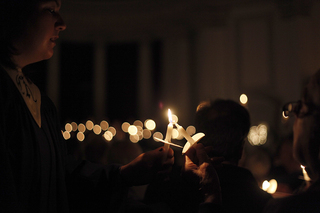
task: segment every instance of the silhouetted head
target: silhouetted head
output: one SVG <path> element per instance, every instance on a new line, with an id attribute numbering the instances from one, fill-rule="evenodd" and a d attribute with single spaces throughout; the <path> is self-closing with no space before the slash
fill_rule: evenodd
<path id="1" fill-rule="evenodd" d="M 211 146 L 215 149 L 212 154 L 216 156 L 222 156 L 228 161 L 232 161 L 237 162 L 241 157 L 244 142 L 249 130 L 250 126 L 250 117 L 247 109 L 242 106 L 236 102 L 231 100 L 226 100 L 218 99 L 214 101 L 208 101 L 200 103 L 197 108 L 195 120 L 195 125 L 198 132 L 203 132 L 206 136 L 200 141 L 206 146 Z"/>

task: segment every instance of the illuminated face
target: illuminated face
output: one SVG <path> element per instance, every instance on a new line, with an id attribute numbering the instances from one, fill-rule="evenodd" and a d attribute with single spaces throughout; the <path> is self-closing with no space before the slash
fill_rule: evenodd
<path id="1" fill-rule="evenodd" d="M 302 165 L 308 166 L 309 148 L 310 136 L 311 136 L 314 124 L 314 117 L 310 115 L 311 116 L 301 117 L 296 117 L 295 120 L 293 127 L 294 136 L 293 153 L 295 159 L 299 161 Z M 304 104 L 302 105 L 301 111 L 307 110 L 308 107 Z"/>
<path id="2" fill-rule="evenodd" d="M 315 175 L 318 169 L 317 166 L 319 161 L 317 152 L 313 153 L 318 148 L 316 140 L 320 140 L 320 138 L 313 138 L 312 135 L 314 133 L 315 123 L 315 113 L 318 113 L 319 109 L 320 97 L 320 88 L 319 84 L 320 80 L 320 72 L 317 72 L 310 80 L 308 84 L 305 89 L 304 96 L 302 102 L 302 106 L 299 112 L 295 117 L 295 120 L 293 128 L 294 136 L 293 153 L 295 158 L 303 165 L 309 170 L 308 173 L 311 178 Z"/>
<path id="3" fill-rule="evenodd" d="M 33 17 L 29 23 L 26 35 L 24 36 L 15 43 L 15 47 L 16 47 L 20 54 L 14 58 L 19 67 L 21 68 L 29 64 L 43 60 L 51 58 L 53 54 L 53 49 L 56 44 L 56 41 L 59 37 L 59 32 L 65 29 L 66 26 L 61 17 L 59 12 L 61 5 L 61 0 L 53 1 L 40 2 Z"/>

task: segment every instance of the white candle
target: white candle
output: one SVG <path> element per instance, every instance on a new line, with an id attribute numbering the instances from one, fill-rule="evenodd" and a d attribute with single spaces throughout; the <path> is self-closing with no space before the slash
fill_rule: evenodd
<path id="1" fill-rule="evenodd" d="M 165 143 L 164 146 L 164 153 L 165 153 L 163 157 L 163 163 L 166 160 L 168 151 L 170 146 L 172 133 L 173 128 L 172 119 L 172 115 L 170 109 L 168 109 L 168 115 L 169 123 L 167 127 L 166 138 L 165 136 L 165 141 L 169 142 L 167 143 Z"/>
<path id="2" fill-rule="evenodd" d="M 304 180 L 307 182 L 311 180 L 307 173 L 305 169 L 305 166 L 301 165 L 302 170 L 303 174 Z"/>
<path id="3" fill-rule="evenodd" d="M 173 127 L 172 123 L 169 123 L 167 127 L 167 130 L 165 140 L 166 141 L 169 143 L 171 142 L 171 139 Z M 165 144 L 165 149 L 168 149 L 169 148 L 169 144 L 168 146 L 166 145 Z"/>
<path id="4" fill-rule="evenodd" d="M 169 123 L 167 127 L 166 138 L 165 136 L 165 141 L 169 142 L 167 143 L 165 143 L 164 146 L 164 151 L 167 152 L 170 146 L 172 133 L 173 128 L 172 119 L 172 115 L 170 109 L 168 109 L 168 115 Z"/>
<path id="5" fill-rule="evenodd" d="M 183 127 L 176 123 L 175 124 L 180 134 L 184 136 L 184 138 L 190 143 L 191 147 L 195 142 L 191 136 L 187 133 Z"/>
<path id="6" fill-rule="evenodd" d="M 156 137 L 154 137 L 154 140 L 158 142 L 163 142 L 161 143 L 167 144 L 181 148 L 183 148 L 183 147 L 177 144 L 176 144 L 169 142 L 166 141 Z"/>

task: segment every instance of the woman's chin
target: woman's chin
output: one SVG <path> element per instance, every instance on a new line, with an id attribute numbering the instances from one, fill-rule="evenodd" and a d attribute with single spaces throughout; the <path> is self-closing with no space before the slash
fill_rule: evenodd
<path id="1" fill-rule="evenodd" d="M 53 55 L 54 51 L 53 50 L 44 55 L 43 59 L 41 60 L 46 60 L 50 59 Z"/>

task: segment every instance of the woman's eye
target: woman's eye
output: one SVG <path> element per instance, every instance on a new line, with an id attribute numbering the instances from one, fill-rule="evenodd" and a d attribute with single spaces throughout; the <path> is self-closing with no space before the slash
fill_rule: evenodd
<path id="1" fill-rule="evenodd" d="M 55 14 L 55 10 L 53 9 L 48 9 L 49 12 L 53 14 Z"/>

